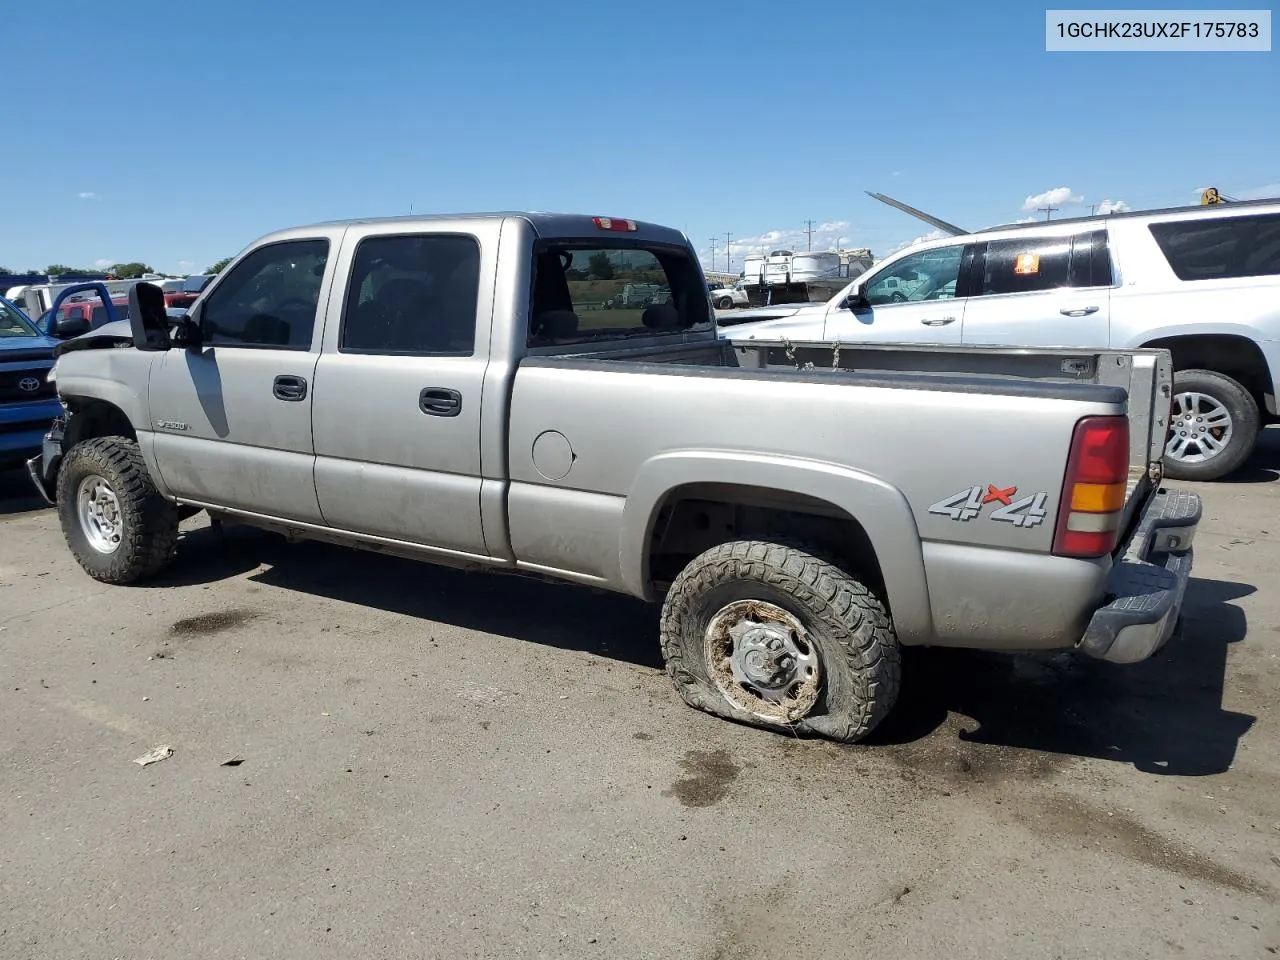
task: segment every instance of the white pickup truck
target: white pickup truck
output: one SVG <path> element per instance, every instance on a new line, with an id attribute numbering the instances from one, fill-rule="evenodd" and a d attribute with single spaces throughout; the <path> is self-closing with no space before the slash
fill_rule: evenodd
<path id="1" fill-rule="evenodd" d="M 1167 475 L 1175 479 L 1213 480 L 1233 472 L 1251 455 L 1261 426 L 1276 421 L 1280 376 L 1280 201 L 1266 201 L 1148 211 L 1002 227 L 918 244 L 884 259 L 825 303 L 737 310 L 722 335 L 736 342 L 779 339 L 852 343 L 907 342 L 960 346 L 992 344 L 1035 347 L 1158 348 L 1170 350 L 1176 372 L 1172 423 L 1164 454 Z"/>
<path id="2" fill-rule="evenodd" d="M 170 321 L 157 287 L 133 288 L 129 318 L 61 344 L 53 375 L 65 411 L 28 467 L 40 491 L 56 505 L 68 547 L 90 576 L 120 584 L 153 576 L 173 560 L 181 512 L 200 511 L 308 538 L 471 568 L 548 576 L 663 602 L 660 642 L 671 679 L 687 703 L 734 720 L 850 741 L 865 737 L 889 710 L 899 690 L 900 644 L 1076 650 L 1120 664 L 1147 658 L 1172 635 L 1189 575 L 1200 501 L 1160 487 L 1158 462 L 1170 400 L 1167 352 L 948 352 L 945 372 L 859 372 L 741 355 L 718 337 L 705 279 L 689 241 L 677 231 L 613 217 L 496 215 L 333 222 L 278 232 L 254 243 L 208 286 L 185 319 Z M 630 310 L 602 306 L 627 283 L 659 283 L 671 293 L 664 302 Z"/>

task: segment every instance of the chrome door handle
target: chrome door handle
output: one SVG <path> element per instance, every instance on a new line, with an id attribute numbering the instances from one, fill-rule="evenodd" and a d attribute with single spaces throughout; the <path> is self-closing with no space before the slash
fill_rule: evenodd
<path id="1" fill-rule="evenodd" d="M 921 324 L 932 326 L 943 326 L 954 322 L 957 318 L 953 316 L 947 316 L 949 317 L 923 319 Z"/>
<path id="2" fill-rule="evenodd" d="M 1090 315 L 1098 311 L 1100 307 L 1094 306 L 1090 306 L 1076 309 L 1063 309 L 1059 311 L 1063 316 L 1073 317 L 1080 317 Z"/>

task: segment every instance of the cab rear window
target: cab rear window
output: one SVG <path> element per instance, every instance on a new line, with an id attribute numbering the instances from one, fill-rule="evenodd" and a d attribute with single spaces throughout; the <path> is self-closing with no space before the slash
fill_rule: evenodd
<path id="1" fill-rule="evenodd" d="M 708 291 L 700 269 L 686 248 L 621 241 L 612 243 L 597 240 L 580 242 L 542 242 L 535 247 L 534 276 L 528 344 L 538 346 L 698 330 L 711 330 L 712 320 Z"/>
<path id="2" fill-rule="evenodd" d="M 91 328 L 96 328 L 110 321 L 107 311 L 100 301 L 91 303 L 81 302 L 64 304 L 59 308 L 57 320 L 62 320 L 70 317 L 84 319 L 89 319 Z M 123 303 L 113 303 L 116 320 L 124 320 L 129 318 L 129 310 L 127 302 Z"/>

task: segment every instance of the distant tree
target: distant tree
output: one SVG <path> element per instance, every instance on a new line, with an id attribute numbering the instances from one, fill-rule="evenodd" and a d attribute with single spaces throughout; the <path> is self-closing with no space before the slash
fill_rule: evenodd
<path id="1" fill-rule="evenodd" d="M 570 280 L 582 281 L 588 279 L 588 275 L 587 272 L 577 268 L 570 268 L 565 271 L 565 279 Z"/>
<path id="2" fill-rule="evenodd" d="M 601 251 L 591 255 L 588 262 L 590 275 L 597 280 L 610 280 L 614 278 L 614 268 L 606 252 Z"/>
<path id="3" fill-rule="evenodd" d="M 6 267 L 0 266 L 0 276 L 8 276 L 13 275 L 13 271 Z"/>
<path id="4" fill-rule="evenodd" d="M 47 266 L 43 272 L 50 275 L 71 274 L 88 272 L 62 264 L 51 264 Z"/>
<path id="5" fill-rule="evenodd" d="M 137 279 L 147 273 L 155 273 L 151 266 L 141 262 L 115 263 L 106 271 L 118 279 Z"/>
<path id="6" fill-rule="evenodd" d="M 231 257 L 226 257 L 216 262 L 205 270 L 206 274 L 218 274 L 230 263 L 233 258 Z"/>

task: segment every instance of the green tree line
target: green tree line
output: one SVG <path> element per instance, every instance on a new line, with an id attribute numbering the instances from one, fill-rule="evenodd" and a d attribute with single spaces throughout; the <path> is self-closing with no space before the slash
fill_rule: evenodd
<path id="1" fill-rule="evenodd" d="M 136 279 L 148 273 L 156 273 L 153 267 L 143 262 L 116 263 L 105 269 L 75 267 L 64 264 L 51 264 L 42 269 L 31 269 L 24 271 L 16 271 L 0 265 L 0 276 L 11 276 L 19 273 L 55 275 L 68 274 L 87 274 L 106 273 L 121 279 Z"/>
<path id="2" fill-rule="evenodd" d="M 51 264 L 43 269 L 34 268 L 22 271 L 15 270 L 0 265 L 0 276 L 36 274 L 58 275 L 63 274 L 85 274 L 106 273 L 121 279 L 136 279 L 148 273 L 157 273 L 148 263 L 136 262 L 116 263 L 105 269 L 72 267 L 65 264 Z M 205 270 L 205 274 L 218 274 L 232 261 L 233 257 L 227 257 L 219 260 Z"/>

